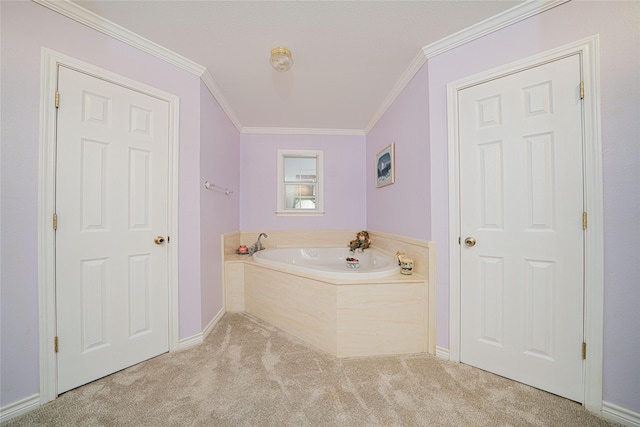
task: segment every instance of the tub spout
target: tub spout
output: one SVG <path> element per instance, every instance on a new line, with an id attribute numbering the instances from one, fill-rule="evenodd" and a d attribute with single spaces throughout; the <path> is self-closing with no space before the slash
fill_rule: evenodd
<path id="1" fill-rule="evenodd" d="M 268 238 L 268 235 L 266 233 L 262 232 L 263 233 L 260 233 L 254 245 L 255 252 L 260 251 L 264 249 L 262 246 L 261 239 L 262 237 L 267 238 Z"/>

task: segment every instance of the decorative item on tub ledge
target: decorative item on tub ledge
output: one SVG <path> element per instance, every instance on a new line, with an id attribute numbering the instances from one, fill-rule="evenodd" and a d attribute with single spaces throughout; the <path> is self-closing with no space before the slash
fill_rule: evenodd
<path id="1" fill-rule="evenodd" d="M 350 250 L 351 252 L 355 252 L 357 250 L 363 251 L 369 247 L 371 242 L 369 237 L 369 233 L 364 230 L 357 233 L 356 239 L 352 240 L 349 244 Z"/>
<path id="2" fill-rule="evenodd" d="M 346 263 L 348 268 L 359 268 L 359 261 L 357 258 L 351 257 L 347 257 L 346 259 Z"/>
<path id="3" fill-rule="evenodd" d="M 405 258 L 405 254 L 399 251 L 395 253 L 398 260 L 398 262 L 401 268 L 401 274 L 407 275 L 411 275 L 413 270 L 413 259 Z"/>

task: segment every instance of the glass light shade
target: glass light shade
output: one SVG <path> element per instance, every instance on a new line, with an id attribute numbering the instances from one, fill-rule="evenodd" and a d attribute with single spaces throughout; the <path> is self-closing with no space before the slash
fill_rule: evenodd
<path id="1" fill-rule="evenodd" d="M 274 69 L 281 72 L 285 72 L 290 69 L 293 64 L 292 54 L 288 49 L 281 47 L 276 47 L 271 52 L 271 63 Z"/>

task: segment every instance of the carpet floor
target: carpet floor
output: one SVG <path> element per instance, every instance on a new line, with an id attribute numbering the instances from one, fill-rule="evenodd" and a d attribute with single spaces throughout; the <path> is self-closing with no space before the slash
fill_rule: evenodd
<path id="1" fill-rule="evenodd" d="M 564 426 L 609 426 L 618 425 L 586 411 L 580 404 L 466 365 L 448 362 L 425 354 L 367 358 L 339 359 L 314 349 L 276 328 L 252 316 L 243 313 L 224 315 L 200 347 L 165 354 L 63 394 L 54 401 L 26 414 L 3 423 L 2 427 L 25 426 Z"/>

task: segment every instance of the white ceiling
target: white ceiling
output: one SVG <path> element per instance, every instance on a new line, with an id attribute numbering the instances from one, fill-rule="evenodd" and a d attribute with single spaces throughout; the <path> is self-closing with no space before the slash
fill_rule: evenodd
<path id="1" fill-rule="evenodd" d="M 422 48 L 520 4 L 524 0 L 474 1 L 173 1 L 151 1 L 75 0 L 76 4 L 96 14 L 205 67 L 214 80 L 219 100 L 239 129 L 248 131 L 252 128 L 304 128 L 311 129 L 368 131 L 424 58 Z M 284 74 L 271 69 L 269 51 L 278 45 L 292 50 L 294 62 L 293 68 Z"/>

